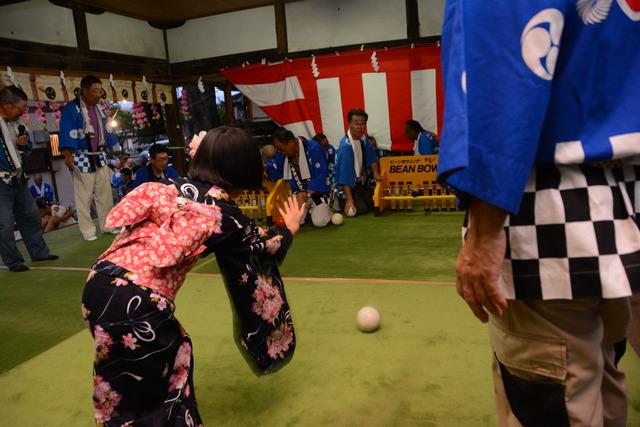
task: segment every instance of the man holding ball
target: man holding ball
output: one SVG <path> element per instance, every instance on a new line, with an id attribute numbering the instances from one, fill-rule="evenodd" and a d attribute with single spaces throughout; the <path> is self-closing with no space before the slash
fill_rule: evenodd
<path id="1" fill-rule="evenodd" d="M 349 129 L 340 142 L 336 156 L 336 184 L 342 187 L 344 194 L 344 199 L 340 200 L 340 204 L 347 216 L 353 216 L 366 213 L 373 209 L 373 188 L 368 183 L 368 179 L 372 174 L 376 182 L 379 178 L 379 169 L 376 156 L 365 134 L 368 115 L 364 110 L 355 109 L 348 112 Z"/>

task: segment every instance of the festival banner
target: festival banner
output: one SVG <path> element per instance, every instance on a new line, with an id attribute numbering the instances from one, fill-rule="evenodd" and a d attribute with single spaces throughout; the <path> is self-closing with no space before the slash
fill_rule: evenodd
<path id="1" fill-rule="evenodd" d="M 37 92 L 37 97 L 39 101 L 58 101 L 65 102 L 64 91 L 61 80 L 59 76 L 43 75 L 37 74 L 39 75 L 35 75 L 35 81 Z"/>
<path id="2" fill-rule="evenodd" d="M 173 96 L 172 85 L 154 84 L 153 97 L 153 102 L 157 103 L 168 104 L 174 104 Z"/>
<path id="3" fill-rule="evenodd" d="M 123 101 L 134 102 L 134 91 L 132 81 L 124 80 L 115 80 L 114 82 L 116 87 L 117 101 L 119 102 Z"/>

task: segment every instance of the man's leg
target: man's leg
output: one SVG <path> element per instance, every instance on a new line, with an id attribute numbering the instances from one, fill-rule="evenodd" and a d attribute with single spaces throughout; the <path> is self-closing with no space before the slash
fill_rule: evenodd
<path id="1" fill-rule="evenodd" d="M 110 183 L 110 175 L 108 166 L 98 168 L 96 174 L 94 186 L 94 190 L 96 197 L 96 205 L 99 221 L 99 225 L 102 232 L 110 232 L 112 229 L 105 229 L 105 223 L 107 215 L 113 207 L 113 196 Z"/>
<path id="2" fill-rule="evenodd" d="M 603 381 L 607 382 L 606 376 L 611 374 L 611 386 L 606 387 L 616 404 L 616 413 L 623 411 L 626 417 L 626 403 L 620 403 L 620 391 L 625 382 L 617 370 L 606 372 L 603 350 L 605 331 L 609 329 L 617 332 L 609 334 L 612 338 L 619 335 L 617 331 L 626 329 L 627 320 L 622 315 L 615 318 L 601 313 L 601 308 L 610 302 L 597 299 L 586 299 L 573 301 L 510 301 L 508 308 L 502 317 L 491 316 L 490 330 L 494 359 L 494 382 L 501 425 L 518 425 L 516 418 L 524 425 L 536 425 L 541 422 L 545 425 L 597 426 L 618 424 L 604 424 L 607 415 L 603 408 Z"/>
<path id="3" fill-rule="evenodd" d="M 15 242 L 14 225 L 15 222 L 14 209 L 15 185 L 9 186 L 0 180 L 0 255 L 5 266 L 12 268 L 23 263 L 24 260 L 19 251 Z"/>
<path id="4" fill-rule="evenodd" d="M 82 173 L 77 170 L 73 170 L 74 192 L 79 228 L 85 240 L 96 235 L 96 230 L 95 225 L 91 217 L 91 212 L 90 208 L 96 173 Z"/>
<path id="5" fill-rule="evenodd" d="M 638 358 L 640 358 L 640 294 L 637 294 L 631 297 L 631 320 L 627 331 L 627 335 L 628 341 L 632 348 Z"/>
<path id="6" fill-rule="evenodd" d="M 35 201 L 24 182 L 18 182 L 16 190 L 14 212 L 17 225 L 23 240 L 32 260 L 39 260 L 46 259 L 50 255 L 49 250 L 42 234 L 42 222 L 40 214 Z"/>
<path id="7" fill-rule="evenodd" d="M 357 215 L 366 214 L 371 210 L 370 205 L 367 200 L 367 193 L 366 188 L 358 184 L 354 188 L 352 191 L 354 199 L 355 206 L 356 206 Z"/>
<path id="8" fill-rule="evenodd" d="M 604 335 L 602 347 L 604 362 L 604 371 L 601 389 L 604 413 L 604 426 L 627 426 L 627 388 L 624 372 L 616 367 L 614 345 L 625 338 L 626 330 L 631 317 L 630 304 L 630 299 L 626 298 L 618 299 L 606 300 L 601 304 L 600 313 L 604 327 Z"/>

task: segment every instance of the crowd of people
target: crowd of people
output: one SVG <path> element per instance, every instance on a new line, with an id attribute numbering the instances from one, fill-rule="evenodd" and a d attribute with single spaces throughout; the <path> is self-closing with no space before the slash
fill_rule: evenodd
<path id="1" fill-rule="evenodd" d="M 347 114 L 348 126 L 346 134 L 338 143 L 338 148 L 331 145 L 324 134 L 317 134 L 310 141 L 284 128 L 278 129 L 273 135 L 273 145 L 263 146 L 262 155 L 264 164 L 269 180 L 286 179 L 299 202 L 305 205 L 314 226 L 323 227 L 328 224 L 333 211 L 342 211 L 348 216 L 369 213 L 373 208 L 373 195 L 375 186 L 380 177 L 378 159 L 385 155 L 385 151 L 378 149 L 375 136 L 366 134 L 368 114 L 362 109 L 353 109 Z M 437 154 L 439 145 L 437 137 L 434 133 L 423 129 L 419 122 L 412 120 L 406 121 L 405 134 L 410 140 L 415 142 L 413 155 L 426 155 Z"/>

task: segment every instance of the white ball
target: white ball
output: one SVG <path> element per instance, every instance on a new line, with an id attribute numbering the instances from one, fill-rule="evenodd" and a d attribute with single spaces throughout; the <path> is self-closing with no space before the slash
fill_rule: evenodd
<path id="1" fill-rule="evenodd" d="M 331 220 L 332 224 L 337 225 L 341 225 L 343 222 L 343 216 L 339 213 L 334 213 L 331 218 Z"/>
<path id="2" fill-rule="evenodd" d="M 347 217 L 353 217 L 355 216 L 357 212 L 355 207 L 349 207 L 345 209 L 345 213 Z"/>
<path id="3" fill-rule="evenodd" d="M 380 313 L 374 307 L 366 306 L 360 309 L 357 314 L 356 319 L 357 324 L 358 328 L 363 332 L 372 332 L 378 329 L 380 325 L 381 319 Z"/>

